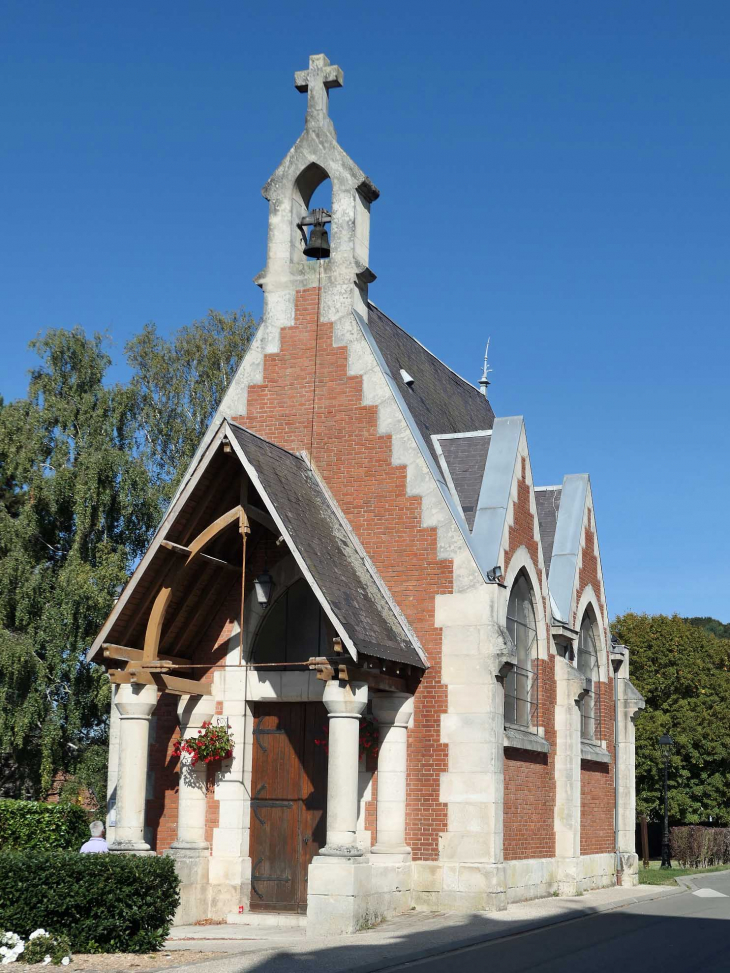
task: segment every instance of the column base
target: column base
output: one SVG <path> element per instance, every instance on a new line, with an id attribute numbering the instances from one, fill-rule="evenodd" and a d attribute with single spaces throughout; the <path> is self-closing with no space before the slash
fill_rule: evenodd
<path id="1" fill-rule="evenodd" d="M 110 853 L 121 853 L 141 855 L 153 855 L 155 853 L 146 842 L 142 841 L 124 840 L 116 840 L 109 847 Z"/>
<path id="2" fill-rule="evenodd" d="M 172 857 L 181 858 L 209 857 L 210 853 L 210 846 L 208 842 L 183 841 L 178 840 L 171 845 L 167 853 Z"/>
<path id="3" fill-rule="evenodd" d="M 364 856 L 363 850 L 357 844 L 342 846 L 334 846 L 326 845 L 318 851 L 318 857 L 341 859 L 361 859 L 364 857 L 366 861 L 368 856 Z"/>
<path id="4" fill-rule="evenodd" d="M 384 860 L 396 862 L 406 862 L 411 860 L 411 848 L 405 845 L 395 846 L 377 844 L 370 849 L 371 855 L 377 855 L 379 860 Z"/>

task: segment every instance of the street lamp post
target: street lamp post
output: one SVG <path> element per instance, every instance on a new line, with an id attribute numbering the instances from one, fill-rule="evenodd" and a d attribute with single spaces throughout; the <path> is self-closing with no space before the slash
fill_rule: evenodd
<path id="1" fill-rule="evenodd" d="M 668 798 L 668 770 L 670 758 L 674 749 L 674 742 L 671 736 L 665 733 L 659 738 L 659 747 L 664 759 L 664 820 L 662 840 L 661 868 L 671 868 L 670 844 L 669 839 Z"/>

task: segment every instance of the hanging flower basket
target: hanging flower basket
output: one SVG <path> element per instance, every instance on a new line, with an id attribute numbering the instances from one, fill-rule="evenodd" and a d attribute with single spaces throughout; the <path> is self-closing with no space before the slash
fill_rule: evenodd
<path id="1" fill-rule="evenodd" d="M 176 741 L 173 748 L 173 755 L 179 757 L 187 753 L 191 758 L 191 765 L 194 766 L 200 761 L 207 763 L 232 757 L 234 742 L 233 736 L 225 725 L 213 725 L 209 720 L 202 724 L 197 736 Z"/>
<path id="2" fill-rule="evenodd" d="M 379 732 L 377 721 L 372 717 L 360 719 L 359 730 L 359 757 L 370 754 L 374 757 L 379 753 Z M 323 732 L 321 737 L 315 739 L 315 744 L 324 748 L 325 752 L 329 753 L 329 722 L 322 727 Z"/>

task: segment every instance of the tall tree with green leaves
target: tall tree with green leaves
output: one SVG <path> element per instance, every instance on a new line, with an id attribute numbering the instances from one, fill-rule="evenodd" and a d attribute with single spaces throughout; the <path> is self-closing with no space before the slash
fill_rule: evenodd
<path id="1" fill-rule="evenodd" d="M 256 322 L 250 314 L 242 309 L 225 314 L 211 309 L 206 317 L 178 330 L 168 339 L 160 335 L 152 322 L 126 345 L 127 360 L 134 373 L 131 384 L 141 436 L 140 448 L 147 468 L 165 498 L 169 499 L 192 458 L 230 383 L 256 330 Z"/>
<path id="2" fill-rule="evenodd" d="M 82 329 L 52 330 L 31 343 L 41 362 L 31 374 L 27 398 L 5 404 L 0 398 L 0 796 L 43 796 L 58 769 L 76 776 L 66 792 L 83 783 L 103 802 L 105 746 L 110 690 L 104 670 L 85 661 L 86 652 L 133 567 L 145 549 L 168 500 L 192 456 L 254 334 L 255 320 L 243 310 L 227 314 L 214 311 L 165 339 L 149 324 L 125 349 L 134 375 L 128 385 L 107 382 L 110 361 L 101 335 L 86 336 Z"/>
<path id="3" fill-rule="evenodd" d="M 48 788 L 54 771 L 73 762 L 74 755 L 103 728 L 109 701 L 109 684 L 101 669 L 85 662 L 85 651 L 109 611 L 135 559 L 141 554 L 158 516 L 159 503 L 148 471 L 135 448 L 137 429 L 134 393 L 122 386 L 103 382 L 111 361 L 98 334 L 88 339 L 79 327 L 70 331 L 52 330 L 32 343 L 41 363 L 31 374 L 27 398 L 3 405 L 0 414 L 4 491 L 0 499 L 0 699 L 0 767 L 20 791 L 37 793 Z"/>
<path id="4" fill-rule="evenodd" d="M 675 823 L 717 822 L 730 825 L 730 642 L 677 616 L 652 616 L 629 613 L 614 619 L 611 632 L 630 648 L 630 678 L 646 699 L 646 708 L 636 723 L 636 765 L 637 811 L 657 821 L 663 811 L 663 761 L 657 745 L 658 738 L 667 731 L 674 739 L 676 748 L 670 764 L 669 783 L 669 815 Z"/>

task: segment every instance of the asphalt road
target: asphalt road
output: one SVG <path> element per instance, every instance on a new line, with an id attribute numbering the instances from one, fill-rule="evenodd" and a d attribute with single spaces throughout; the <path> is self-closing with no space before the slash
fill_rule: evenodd
<path id="1" fill-rule="evenodd" d="M 509 939 L 465 948 L 428 959 L 401 963 L 386 969 L 413 973 L 470 973 L 474 971 L 501 973 L 652 973 L 692 973 L 730 973 L 730 874 L 723 873 L 694 880 L 699 892 L 688 892 L 519 935 Z"/>

